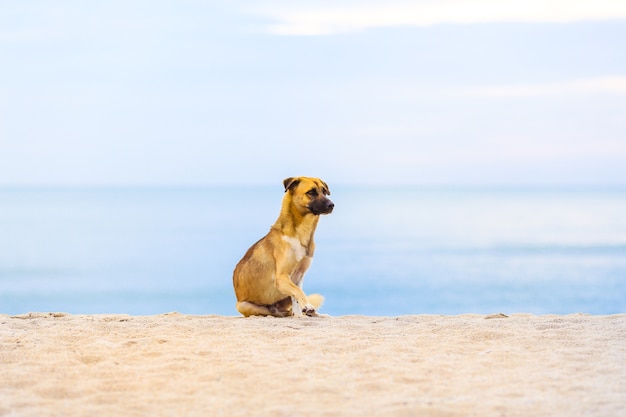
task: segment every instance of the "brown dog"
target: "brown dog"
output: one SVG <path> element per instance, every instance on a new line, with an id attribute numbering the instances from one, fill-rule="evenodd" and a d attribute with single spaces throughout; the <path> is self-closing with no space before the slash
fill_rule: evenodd
<path id="1" fill-rule="evenodd" d="M 309 316 L 318 316 L 316 310 L 323 302 L 323 296 L 312 294 L 308 298 L 301 288 L 304 274 L 310 265 L 314 251 L 314 234 L 320 215 L 331 213 L 335 204 L 325 196 L 330 195 L 328 185 L 318 178 L 298 177 L 284 179 L 285 194 L 280 214 L 276 222 L 270 229 L 269 233 L 251 247 L 237 265 L 232 276 L 237 302 L 237 310 L 246 317 L 252 315 L 268 315 L 280 317 L 305 314 Z"/>

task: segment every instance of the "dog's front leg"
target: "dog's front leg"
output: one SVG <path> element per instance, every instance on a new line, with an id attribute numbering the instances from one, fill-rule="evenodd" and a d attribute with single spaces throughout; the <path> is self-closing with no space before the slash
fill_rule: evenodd
<path id="1" fill-rule="evenodd" d="M 276 276 L 275 281 L 275 285 L 278 291 L 297 300 L 293 305 L 293 310 L 295 315 L 298 315 L 298 312 L 308 315 L 315 315 L 315 308 L 310 302 L 301 288 L 292 282 L 290 275 L 284 273 Z"/>
<path id="2" fill-rule="evenodd" d="M 292 304 L 292 311 L 294 316 L 297 317 L 303 317 L 304 315 L 302 311 L 302 308 L 298 302 L 296 298 L 297 297 L 291 296 Z"/>
<path id="3" fill-rule="evenodd" d="M 304 256 L 300 261 L 295 268 L 291 274 L 291 281 L 296 285 L 302 289 L 302 283 L 304 274 L 308 269 L 312 261 L 312 257 L 308 256 Z"/>
<path id="4" fill-rule="evenodd" d="M 291 281 L 300 288 L 302 288 L 303 277 L 305 272 L 307 271 L 311 263 L 312 258 L 306 255 L 298 264 L 292 273 L 290 277 Z M 300 304 L 295 296 L 292 296 L 292 310 L 295 316 L 302 317 L 303 313 L 309 315 L 315 315 L 315 309 L 307 309 L 305 305 L 300 305 Z M 308 303 L 308 296 L 307 301 Z"/>

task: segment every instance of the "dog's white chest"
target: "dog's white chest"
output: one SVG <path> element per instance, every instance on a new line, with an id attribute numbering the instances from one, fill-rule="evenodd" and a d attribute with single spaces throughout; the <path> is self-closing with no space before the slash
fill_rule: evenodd
<path id="1" fill-rule="evenodd" d="M 293 253 L 295 257 L 298 262 L 303 259 L 306 254 L 306 249 L 300 242 L 297 238 L 288 236 L 283 236 L 282 238 L 285 242 L 289 243 L 292 249 Z"/>

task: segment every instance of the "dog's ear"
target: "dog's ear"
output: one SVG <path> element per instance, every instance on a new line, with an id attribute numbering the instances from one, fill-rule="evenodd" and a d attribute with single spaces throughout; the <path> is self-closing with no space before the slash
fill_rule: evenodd
<path id="1" fill-rule="evenodd" d="M 323 185 L 322 190 L 322 191 L 325 195 L 329 195 L 331 194 L 328 186 L 324 181 L 321 181 L 322 185 Z"/>
<path id="2" fill-rule="evenodd" d="M 299 184 L 300 180 L 301 179 L 291 177 L 286 179 L 283 182 L 284 187 L 286 192 L 293 187 L 297 186 Z"/>

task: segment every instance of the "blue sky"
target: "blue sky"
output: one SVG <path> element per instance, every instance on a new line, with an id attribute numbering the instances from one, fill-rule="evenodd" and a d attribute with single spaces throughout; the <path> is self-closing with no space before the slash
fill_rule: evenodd
<path id="1" fill-rule="evenodd" d="M 0 185 L 165 185 L 276 184 L 289 175 L 317 175 L 334 184 L 589 185 L 626 185 L 626 4 L 623 0 L 433 1 L 178 1 L 58 1 L 0 2 Z"/>

